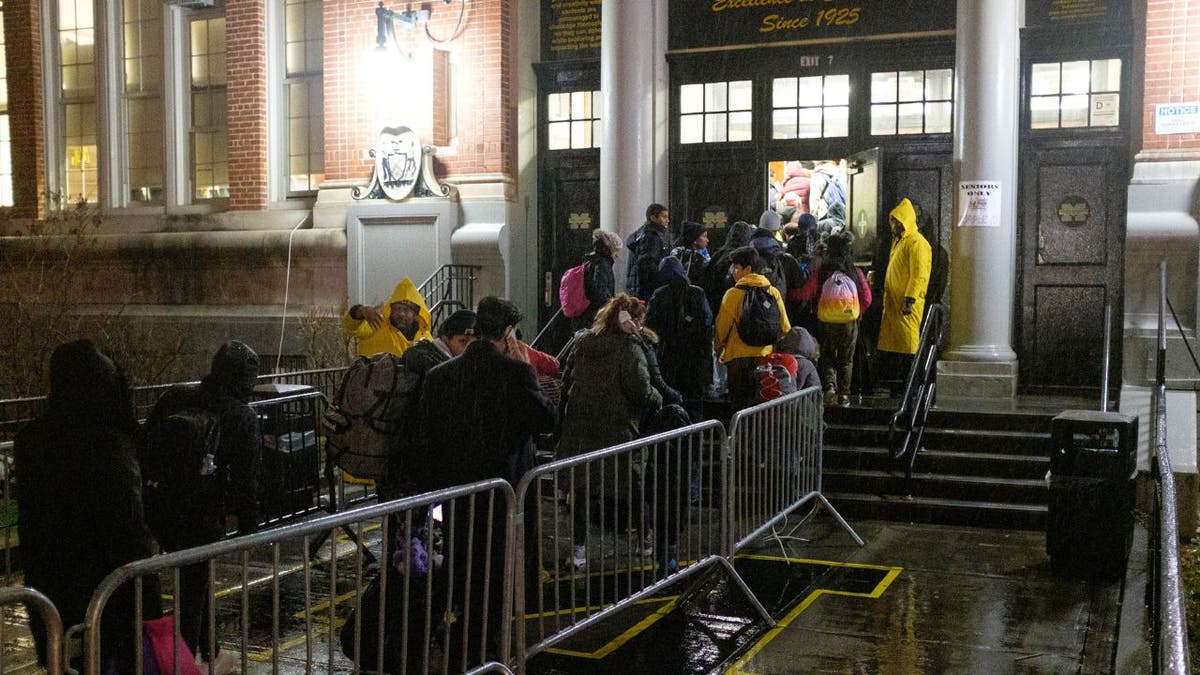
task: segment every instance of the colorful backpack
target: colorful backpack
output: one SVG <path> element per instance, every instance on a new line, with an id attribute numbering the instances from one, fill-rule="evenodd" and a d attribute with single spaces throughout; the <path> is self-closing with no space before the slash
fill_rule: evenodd
<path id="1" fill-rule="evenodd" d="M 823 284 L 818 302 L 818 320 L 825 323 L 838 324 L 850 323 L 859 319 L 860 315 L 860 307 L 856 283 L 847 275 L 840 271 L 834 271 Z"/>
<path id="2" fill-rule="evenodd" d="M 571 268 L 565 271 L 561 279 L 559 290 L 560 305 L 564 315 L 570 319 L 581 315 L 587 310 L 591 303 L 585 292 L 585 263 Z"/>

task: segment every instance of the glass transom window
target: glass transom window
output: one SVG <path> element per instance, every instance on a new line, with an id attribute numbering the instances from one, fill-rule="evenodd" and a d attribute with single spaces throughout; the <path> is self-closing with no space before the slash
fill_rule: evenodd
<path id="1" fill-rule="evenodd" d="M 1121 72 L 1121 59 L 1104 59 L 1032 64 L 1030 84 L 1030 125 L 1032 129 L 1045 129 L 1118 126 L 1119 122 L 1119 104 Z"/>
<path id="2" fill-rule="evenodd" d="M 554 150 L 599 148 L 601 140 L 601 94 L 599 90 L 551 93 L 547 96 L 548 139 L 548 150 Z"/>
<path id="3" fill-rule="evenodd" d="M 680 144 L 752 141 L 752 82 L 748 80 L 736 81 L 681 85 L 680 90 L 679 106 L 680 114 Z"/>
<path id="4" fill-rule="evenodd" d="M 777 139 L 844 137 L 848 135 L 850 82 L 848 75 L 827 75 L 823 76 L 791 77 L 775 78 L 772 85 L 772 138 Z"/>
<path id="5" fill-rule="evenodd" d="M 877 72 L 871 74 L 871 135 L 881 135 L 950 133 L 952 129 L 953 113 L 953 69 L 948 69 Z"/>

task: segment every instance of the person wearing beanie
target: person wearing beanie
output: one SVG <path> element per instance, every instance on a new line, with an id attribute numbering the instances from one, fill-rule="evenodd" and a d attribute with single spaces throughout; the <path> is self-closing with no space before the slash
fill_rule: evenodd
<path id="1" fill-rule="evenodd" d="M 659 363 L 663 379 L 681 395 L 683 406 L 692 421 L 697 422 L 703 420 L 702 402 L 705 388 L 712 384 L 712 328 L 713 316 L 703 289 L 690 283 L 679 260 L 670 256 L 660 263 L 659 277 L 662 284 L 651 297 L 647 307 L 645 325 L 659 336 Z"/>
<path id="2" fill-rule="evenodd" d="M 591 327 L 597 312 L 615 293 L 615 277 L 613 268 L 623 244 L 620 237 L 614 233 L 597 228 L 592 232 L 593 250 L 584 257 L 584 292 L 590 303 L 589 308 L 573 320 L 575 330 Z"/>
<path id="3" fill-rule="evenodd" d="M 259 357 L 247 344 L 234 340 L 222 344 L 212 360 L 211 372 L 197 385 L 177 385 L 166 391 L 156 404 L 145 425 L 149 436 L 172 415 L 187 410 L 208 410 L 219 422 L 219 439 L 215 460 L 220 489 L 200 503 L 157 505 L 147 504 L 147 513 L 160 516 L 167 511 L 174 520 L 157 525 L 155 518 L 149 518 L 157 538 L 164 551 L 175 551 L 215 542 L 225 538 L 227 510 L 235 515 L 239 534 L 253 533 L 259 528 L 259 474 L 262 461 L 261 436 L 258 415 L 248 404 L 259 369 Z M 230 665 L 231 655 L 208 653 L 208 601 L 211 596 L 207 563 L 182 567 L 176 596 L 179 604 L 178 624 L 181 636 L 193 652 L 212 664 L 211 672 L 220 672 Z"/>
<path id="4" fill-rule="evenodd" d="M 685 272 L 692 283 L 698 284 L 702 282 L 705 273 L 705 269 L 709 262 L 708 243 L 708 230 L 698 223 L 689 221 L 684 223 L 679 236 L 675 241 L 671 255 L 680 261 Z M 660 278 L 658 282 L 658 288 L 665 282 Z"/>
<path id="5" fill-rule="evenodd" d="M 812 273 L 801 290 L 801 302 L 818 307 L 818 327 L 822 348 L 822 356 L 819 365 L 825 392 L 825 405 L 848 406 L 853 370 L 853 356 L 857 342 L 861 317 L 873 301 L 871 289 L 862 270 L 855 265 L 852 249 L 852 236 L 847 231 L 829 235 L 826 255 L 818 261 Z M 838 284 L 838 280 L 851 284 L 857 310 L 857 318 L 832 321 L 828 318 L 837 313 L 828 311 L 834 304 L 846 302 L 834 298 L 835 293 L 845 295 Z M 836 273 L 842 276 L 832 279 Z"/>
<path id="6" fill-rule="evenodd" d="M 781 229 L 782 225 L 782 221 L 779 213 L 769 209 L 764 211 L 760 216 L 758 227 L 773 234 Z"/>
<path id="7" fill-rule="evenodd" d="M 817 366 L 820 356 L 820 348 L 817 342 L 808 330 L 799 326 L 794 326 L 775 346 L 773 351 L 793 355 L 797 361 L 796 385 L 799 391 L 810 387 L 821 387 L 821 381 Z"/>

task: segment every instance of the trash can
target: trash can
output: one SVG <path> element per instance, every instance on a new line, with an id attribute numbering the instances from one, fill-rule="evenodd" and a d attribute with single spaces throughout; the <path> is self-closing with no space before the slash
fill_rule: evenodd
<path id="1" fill-rule="evenodd" d="M 1049 488 L 1046 549 L 1054 571 L 1067 575 L 1093 577 L 1116 577 L 1124 571 L 1132 534 L 1135 496 L 1137 416 L 1097 411 L 1065 411 L 1052 419 L 1051 430 L 1053 445 L 1050 460 Z"/>
<path id="2" fill-rule="evenodd" d="M 259 485 L 260 515 L 267 523 L 313 511 L 320 506 L 320 473 L 321 463 L 316 426 L 318 418 L 315 397 L 282 404 L 271 404 L 269 400 L 315 391 L 313 387 L 304 385 L 268 384 L 255 387 L 256 399 L 267 402 L 258 405 L 262 449 Z"/>

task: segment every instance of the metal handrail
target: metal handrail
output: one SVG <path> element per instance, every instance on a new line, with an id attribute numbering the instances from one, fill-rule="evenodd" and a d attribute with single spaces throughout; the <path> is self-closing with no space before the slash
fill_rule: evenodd
<path id="1" fill-rule="evenodd" d="M 936 303 L 931 306 L 921 333 L 917 353 L 910 368 L 899 408 L 893 415 L 889 424 L 888 443 L 889 454 L 893 460 L 905 462 L 907 493 L 912 494 L 912 472 L 921 444 L 929 411 L 932 407 L 936 391 L 936 367 L 940 346 L 944 338 L 946 326 L 944 307 Z"/>
<path id="2" fill-rule="evenodd" d="M 1151 457 L 1151 479 L 1154 485 L 1153 515 L 1151 519 L 1150 554 L 1152 568 L 1150 602 L 1151 655 L 1152 673 L 1190 674 L 1189 653 L 1178 551 L 1179 540 L 1176 507 L 1176 492 L 1167 441 L 1166 422 L 1166 323 L 1165 318 L 1167 302 L 1166 261 L 1160 262 L 1160 301 L 1158 323 L 1156 377 L 1153 400 L 1153 441 Z"/>
<path id="3" fill-rule="evenodd" d="M 551 328 L 561 319 L 566 319 L 561 306 L 551 317 L 534 338 L 530 345 L 533 348 L 545 351 L 543 341 L 544 337 L 550 334 Z"/>

